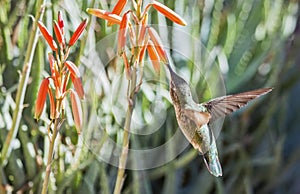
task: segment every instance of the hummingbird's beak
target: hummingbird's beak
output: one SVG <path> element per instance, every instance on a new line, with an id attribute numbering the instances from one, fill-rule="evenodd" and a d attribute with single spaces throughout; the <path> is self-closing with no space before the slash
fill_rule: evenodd
<path id="1" fill-rule="evenodd" d="M 176 78 L 176 75 L 172 68 L 171 68 L 170 64 L 166 64 L 170 73 L 170 77 L 171 83 L 173 79 L 176 79 L 175 76 Z M 174 82 L 172 86 L 174 87 L 174 85 L 175 87 Z"/>
<path id="2" fill-rule="evenodd" d="M 169 71 L 171 75 L 171 77 L 174 72 L 170 65 L 171 64 L 166 64 L 166 66 L 167 66 Z"/>

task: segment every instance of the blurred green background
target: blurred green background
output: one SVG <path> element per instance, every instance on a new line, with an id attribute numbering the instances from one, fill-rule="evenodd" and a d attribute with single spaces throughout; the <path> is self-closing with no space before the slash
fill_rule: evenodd
<path id="1" fill-rule="evenodd" d="M 226 93 L 235 93 L 263 87 L 274 87 L 272 93 L 252 103 L 246 108 L 226 118 L 220 135 L 217 140 L 224 177 L 216 178 L 208 173 L 202 159 L 191 146 L 169 163 L 157 168 L 145 170 L 127 170 L 123 189 L 123 193 L 300 193 L 300 140 L 299 122 L 300 108 L 300 59 L 299 55 L 300 43 L 299 3 L 295 0 L 173 0 L 165 0 L 163 3 L 174 10 L 188 21 L 188 26 L 179 28 L 203 43 L 207 57 L 201 58 L 201 64 L 211 60 L 220 70 L 224 79 Z M 127 102 L 122 83 L 117 81 L 123 71 L 122 61 L 115 57 L 115 39 L 102 39 L 118 30 L 117 26 L 107 27 L 105 21 L 88 15 L 85 11 L 87 7 L 93 7 L 111 10 L 117 1 L 90 0 L 86 1 L 47 1 L 43 20 L 48 29 L 52 29 L 52 20 L 57 18 L 57 11 L 61 10 L 65 19 L 67 41 L 83 18 L 90 18 L 90 24 L 77 45 L 71 50 L 70 59 L 76 62 L 82 72 L 86 98 L 83 103 L 85 116 L 83 132 L 86 136 L 78 139 L 69 110 L 57 143 L 48 193 L 112 193 L 116 178 L 117 168 L 99 159 L 96 154 L 108 136 L 120 145 L 122 138 L 122 124 Z M 34 52 L 30 76 L 27 84 L 23 110 L 16 138 L 11 141 L 12 151 L 9 155 L 7 162 L 2 162 L 0 192 L 40 193 L 45 166 L 43 162 L 48 155 L 44 151 L 48 149 L 47 134 L 48 111 L 45 111 L 43 118 L 38 122 L 33 119 L 33 110 L 40 81 L 50 73 L 46 54 L 51 50 L 40 36 Z M 8 132 L 13 124 L 13 116 L 16 105 L 15 101 L 19 81 L 24 62 L 33 23 L 31 15 L 35 16 L 39 9 L 37 1 L 27 0 L 12 1 L 0 0 L 0 147 L 2 151 Z M 144 67 L 144 79 L 160 81 L 147 81 L 138 96 L 134 120 L 146 129 L 148 125 L 154 125 L 146 119 L 156 114 L 153 100 L 160 103 L 166 113 L 166 119 L 155 133 L 148 135 L 131 135 L 130 147 L 154 147 L 167 141 L 178 128 L 173 108 L 168 96 L 167 73 L 163 70 L 159 77 L 150 65 Z M 203 79 L 203 75 L 211 80 L 218 80 L 215 74 L 206 74 L 200 66 L 196 67 L 192 60 L 176 57 L 175 49 L 184 45 L 188 52 L 197 55 L 192 44 L 188 45 L 186 40 L 178 40 L 171 27 L 163 41 L 169 43 L 170 55 L 179 74 L 184 74 L 194 87 L 198 99 L 208 100 L 216 95 Z M 151 8 L 150 23 L 178 27 Z M 201 71 L 202 76 L 197 74 L 195 68 Z M 102 61 L 95 64 L 97 56 Z M 99 134 L 100 129 L 106 133 Z"/>

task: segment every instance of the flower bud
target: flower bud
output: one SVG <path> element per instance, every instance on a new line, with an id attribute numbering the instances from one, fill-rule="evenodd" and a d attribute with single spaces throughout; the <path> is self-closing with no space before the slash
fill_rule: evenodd
<path id="1" fill-rule="evenodd" d="M 46 98 L 49 86 L 49 82 L 48 78 L 45 78 L 42 82 L 39 89 L 36 101 L 35 111 L 34 116 L 35 119 L 39 119 L 44 107 L 46 100 Z"/>
<path id="2" fill-rule="evenodd" d="M 77 28 L 70 39 L 69 43 L 69 47 L 70 46 L 74 45 L 80 36 L 87 25 L 88 20 L 86 18 Z"/>
<path id="3" fill-rule="evenodd" d="M 152 41 L 149 40 L 148 42 L 147 49 L 149 56 L 155 71 L 158 73 L 160 70 L 160 62 L 159 57 L 156 51 L 154 46 L 153 45 Z"/>
<path id="4" fill-rule="evenodd" d="M 82 109 L 80 100 L 77 94 L 77 93 L 72 90 L 70 90 L 71 105 L 72 109 L 73 116 L 76 129 L 78 134 L 82 133 L 81 132 L 82 122 L 82 117 L 83 117 L 82 113 Z"/>
<path id="5" fill-rule="evenodd" d="M 45 26 L 42 22 L 38 21 L 38 26 L 43 36 L 48 43 L 48 44 L 51 48 L 53 51 L 57 51 L 57 45 L 53 39 L 53 37 L 51 36 L 49 32 Z"/>
<path id="6" fill-rule="evenodd" d="M 55 35 L 56 35 L 57 40 L 59 43 L 64 45 L 64 38 L 62 34 L 61 30 L 57 22 L 55 21 L 53 21 Z"/>
<path id="7" fill-rule="evenodd" d="M 182 18 L 176 13 L 172 10 L 166 6 L 154 0 L 152 4 L 153 7 L 158 11 L 171 20 L 176 23 L 184 26 L 187 25 L 186 21 Z"/>
<path id="8" fill-rule="evenodd" d="M 107 20 L 109 22 L 117 24 L 120 24 L 122 19 L 119 15 L 114 14 L 110 12 L 108 12 L 104 10 L 97 9 L 91 8 L 87 8 L 86 11 L 90 14 L 94 15 L 100 18 Z"/>

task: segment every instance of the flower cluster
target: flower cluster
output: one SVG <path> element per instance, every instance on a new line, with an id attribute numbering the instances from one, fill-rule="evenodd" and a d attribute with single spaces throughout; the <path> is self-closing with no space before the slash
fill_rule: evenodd
<path id="1" fill-rule="evenodd" d="M 82 110 L 80 100 L 84 98 L 84 92 L 81 80 L 81 76 L 79 71 L 76 65 L 72 61 L 67 60 L 69 53 L 70 47 L 74 45 L 84 30 L 87 25 L 87 19 L 84 20 L 77 28 L 71 37 L 67 44 L 64 35 L 64 22 L 61 15 L 61 12 L 58 12 L 58 21 L 53 21 L 54 32 L 56 37 L 56 42 L 53 37 L 45 26 L 41 21 L 38 22 L 38 26 L 40 31 L 50 47 L 55 54 L 55 58 L 52 53 L 48 54 L 49 65 L 50 63 L 51 76 L 44 79 L 43 80 L 40 86 L 36 102 L 35 113 L 35 118 L 39 119 L 43 111 L 46 100 L 47 94 L 50 100 L 50 116 L 51 120 L 57 119 L 60 115 L 64 109 L 64 100 L 67 94 L 71 95 L 70 96 L 72 109 L 75 125 L 79 134 L 82 123 Z M 67 89 L 68 81 L 69 83 L 70 77 L 75 90 L 71 89 Z"/>
<path id="2" fill-rule="evenodd" d="M 123 57 L 124 61 L 127 78 L 129 78 L 131 73 L 131 65 L 134 65 L 135 63 L 142 64 L 146 49 L 150 59 L 154 68 L 158 72 L 160 69 L 160 62 L 163 62 L 165 65 L 168 61 L 167 56 L 162 44 L 161 40 L 158 34 L 155 29 L 147 25 L 148 19 L 148 10 L 152 7 L 165 16 L 174 22 L 181 25 L 186 25 L 185 20 L 169 8 L 155 0 L 145 6 L 145 10 L 141 11 L 141 7 L 142 1 L 138 0 L 135 4 L 135 1 L 132 1 L 135 10 L 131 10 L 127 11 L 121 16 L 120 15 L 126 5 L 128 0 L 118 0 L 112 12 L 105 11 L 100 9 L 88 8 L 87 12 L 100 18 L 104 19 L 108 21 L 108 25 L 117 24 L 121 26 L 118 33 L 118 53 Z M 129 62 L 125 53 L 126 39 L 128 33 L 129 33 L 131 48 L 131 53 L 133 57 L 133 61 Z M 134 27 L 139 30 L 136 34 Z"/>

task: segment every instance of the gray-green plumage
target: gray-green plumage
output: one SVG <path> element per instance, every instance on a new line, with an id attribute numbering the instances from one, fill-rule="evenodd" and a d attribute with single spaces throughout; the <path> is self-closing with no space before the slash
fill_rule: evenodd
<path id="1" fill-rule="evenodd" d="M 198 104 L 193 100 L 190 88 L 186 81 L 175 73 L 169 65 L 167 65 L 169 69 L 171 77 L 170 84 L 170 93 L 174 106 L 176 114 L 176 117 L 178 124 L 185 136 L 195 149 L 202 153 L 206 165 L 210 173 L 217 177 L 222 175 L 222 169 L 218 157 L 218 153 L 215 138 L 213 132 L 209 128 L 209 122 L 219 117 L 224 116 L 246 105 L 247 102 L 263 94 L 270 92 L 273 89 L 269 88 L 255 90 L 234 95 L 225 96 L 214 99 L 206 103 Z"/>

